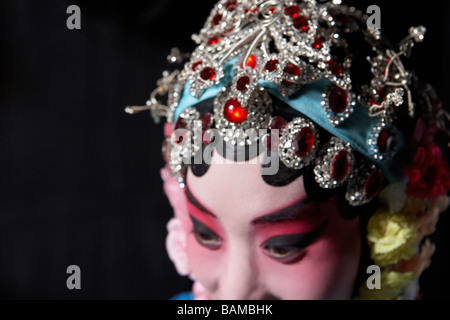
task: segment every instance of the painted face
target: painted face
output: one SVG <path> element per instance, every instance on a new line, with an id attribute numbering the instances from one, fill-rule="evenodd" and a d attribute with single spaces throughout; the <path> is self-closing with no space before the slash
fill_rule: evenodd
<path id="1" fill-rule="evenodd" d="M 313 202 L 308 199 L 304 188 L 302 176 L 285 186 L 274 187 L 267 184 L 261 179 L 260 164 L 242 163 L 212 164 L 206 174 L 198 178 L 189 170 L 187 174 L 187 205 L 190 216 L 191 230 L 187 238 L 187 253 L 193 277 L 202 284 L 212 299 L 350 299 L 360 259 L 360 238 L 358 218 L 348 221 L 343 219 L 338 211 L 337 199 L 333 198 L 326 202 Z"/>

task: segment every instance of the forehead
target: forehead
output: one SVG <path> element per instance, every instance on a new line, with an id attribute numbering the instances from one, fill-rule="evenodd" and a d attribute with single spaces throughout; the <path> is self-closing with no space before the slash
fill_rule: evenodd
<path id="1" fill-rule="evenodd" d="M 301 176 L 290 183 L 280 187 L 276 187 L 269 185 L 263 181 L 260 170 L 262 155 L 252 161 L 242 162 L 236 162 L 218 163 L 226 161 L 219 154 L 214 153 L 212 163 L 206 173 L 200 177 L 196 177 L 189 168 L 187 175 L 187 183 L 191 192 L 201 203 L 204 206 L 220 218 L 229 216 L 247 218 L 250 220 L 263 214 L 269 213 L 301 199 L 306 196 L 303 184 L 303 180 Z"/>

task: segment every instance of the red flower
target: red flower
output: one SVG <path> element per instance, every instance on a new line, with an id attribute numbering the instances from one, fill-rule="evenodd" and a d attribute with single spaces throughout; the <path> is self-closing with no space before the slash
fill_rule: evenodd
<path id="1" fill-rule="evenodd" d="M 433 134 L 426 134 L 434 131 L 434 127 L 424 131 L 423 122 L 419 119 L 415 129 L 415 133 L 413 136 L 413 142 L 416 146 L 416 154 L 412 164 L 404 169 L 404 174 L 409 178 L 406 188 L 406 195 L 422 199 L 424 198 L 435 199 L 442 195 L 446 194 L 450 187 L 450 168 L 447 162 L 444 158 L 440 149 L 432 140 Z M 417 131 L 421 131 L 419 135 Z"/>

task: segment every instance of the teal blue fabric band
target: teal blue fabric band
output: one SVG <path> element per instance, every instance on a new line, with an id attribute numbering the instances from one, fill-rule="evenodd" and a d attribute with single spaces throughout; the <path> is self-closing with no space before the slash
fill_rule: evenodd
<path id="1" fill-rule="evenodd" d="M 221 90 L 224 87 L 232 80 L 233 76 L 233 71 L 234 63 L 238 58 L 234 58 L 227 63 L 224 68 L 224 76 L 221 80 L 220 83 L 209 88 L 203 92 L 199 99 L 198 99 L 189 92 L 190 82 L 188 81 L 185 86 L 181 97 L 178 105 L 174 113 L 174 118 L 173 122 L 176 123 L 179 115 L 185 110 L 190 107 L 195 105 L 202 101 L 215 97 Z"/>
<path id="2" fill-rule="evenodd" d="M 368 141 L 372 129 L 378 122 L 380 118 L 368 116 L 368 109 L 357 103 L 354 107 L 354 112 L 338 126 L 334 127 L 331 125 L 321 104 L 323 92 L 330 86 L 330 82 L 326 80 L 320 80 L 315 83 L 306 85 L 298 92 L 288 97 L 283 97 L 274 83 L 260 81 L 266 90 L 280 99 L 302 114 L 309 118 L 321 127 L 337 137 L 349 143 L 353 148 L 376 164 L 383 172 L 389 181 L 401 181 L 406 182 L 401 172 L 401 168 L 398 168 L 394 157 L 391 161 L 377 161 L 372 158 L 372 153 Z M 397 137 L 398 146 L 400 150 L 404 145 L 405 139 L 400 131 Z"/>
<path id="3" fill-rule="evenodd" d="M 345 141 L 349 142 L 352 147 L 360 153 L 368 158 L 380 168 L 390 182 L 399 181 L 406 182 L 401 169 L 396 162 L 395 157 L 389 161 L 377 161 L 373 159 L 368 141 L 372 128 L 376 125 L 379 120 L 377 117 L 369 117 L 367 109 L 357 103 L 354 108 L 354 112 L 349 117 L 336 127 L 331 125 L 321 104 L 322 98 L 322 94 L 331 83 L 326 80 L 320 80 L 312 84 L 306 85 L 299 91 L 288 97 L 283 97 L 274 83 L 260 79 L 258 83 L 262 85 L 268 92 L 277 97 L 333 135 Z M 186 84 L 184 91 L 177 108 L 174 113 L 174 123 L 182 112 L 189 107 L 197 104 L 200 102 L 216 96 L 221 90 L 225 86 L 232 80 L 232 70 L 234 63 L 231 61 L 225 65 L 225 77 L 221 79 L 220 83 L 204 91 L 199 99 L 192 96 L 189 91 L 189 83 Z M 399 149 L 402 149 L 405 143 L 404 137 L 400 131 L 397 136 Z"/>

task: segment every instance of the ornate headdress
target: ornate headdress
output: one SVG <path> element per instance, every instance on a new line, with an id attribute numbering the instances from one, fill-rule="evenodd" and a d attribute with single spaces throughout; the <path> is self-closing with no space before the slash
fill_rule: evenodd
<path id="1" fill-rule="evenodd" d="M 369 29 L 366 24 L 367 16 L 353 8 L 340 5 L 340 1 L 244 0 L 221 0 L 213 8 L 203 28 L 192 37 L 197 46 L 191 55 L 184 55 L 174 48 L 168 58 L 170 62 L 179 63 L 188 58 L 183 69 L 164 73 L 145 107 L 128 107 L 125 111 L 132 113 L 149 109 L 156 122 L 162 116 L 166 117 L 172 131 L 183 129 L 201 134 L 179 136 L 169 133 L 163 145 L 163 154 L 174 177 L 183 185 L 186 165 L 183 160 L 211 142 L 206 133 L 208 129 L 216 129 L 223 140 L 237 146 L 249 146 L 263 142 L 265 147 L 278 155 L 283 165 L 296 171 L 312 165 L 316 183 L 325 190 L 345 186 L 345 198 L 351 206 L 359 206 L 368 203 L 378 195 L 387 181 L 395 186 L 396 201 L 386 193 L 379 198 L 393 214 L 409 209 L 407 216 L 413 221 L 417 221 L 420 209 L 413 218 L 404 193 L 422 199 L 420 205 L 444 195 L 450 187 L 448 166 L 439 149 L 432 141 L 438 128 L 445 130 L 445 117 L 449 118 L 430 87 L 421 85 L 415 75 L 404 67 L 401 57 L 407 57 L 415 43 L 423 41 L 425 30 L 423 26 L 409 28 L 409 34 L 394 50 L 377 29 Z M 280 99 L 300 115 L 289 120 L 273 113 L 272 98 Z M 404 251 L 403 255 L 377 260 L 385 270 L 395 270 L 392 266 L 414 255 L 414 250 Z M 213 112 L 201 113 L 195 106 L 208 99 L 214 99 Z M 398 128 L 399 121 L 417 122 L 413 134 Z M 319 126 L 333 136 L 327 143 L 319 144 Z M 410 250 L 422 240 L 412 231 L 411 242 Z M 366 65 L 354 61 L 368 51 Z M 274 140 L 267 131 L 259 129 L 278 130 L 280 135 Z M 423 176 L 430 167 L 432 178 Z M 397 226 L 409 225 L 403 221 L 395 221 Z M 385 251 L 390 254 L 398 248 L 394 246 Z M 430 182 L 428 178 L 433 180 L 433 191 L 428 188 Z M 393 289 L 394 299 L 400 292 Z M 159 99 L 167 96 L 166 104 Z M 384 222 L 394 223 L 387 217 Z M 373 248 L 373 257 L 377 256 Z"/>

